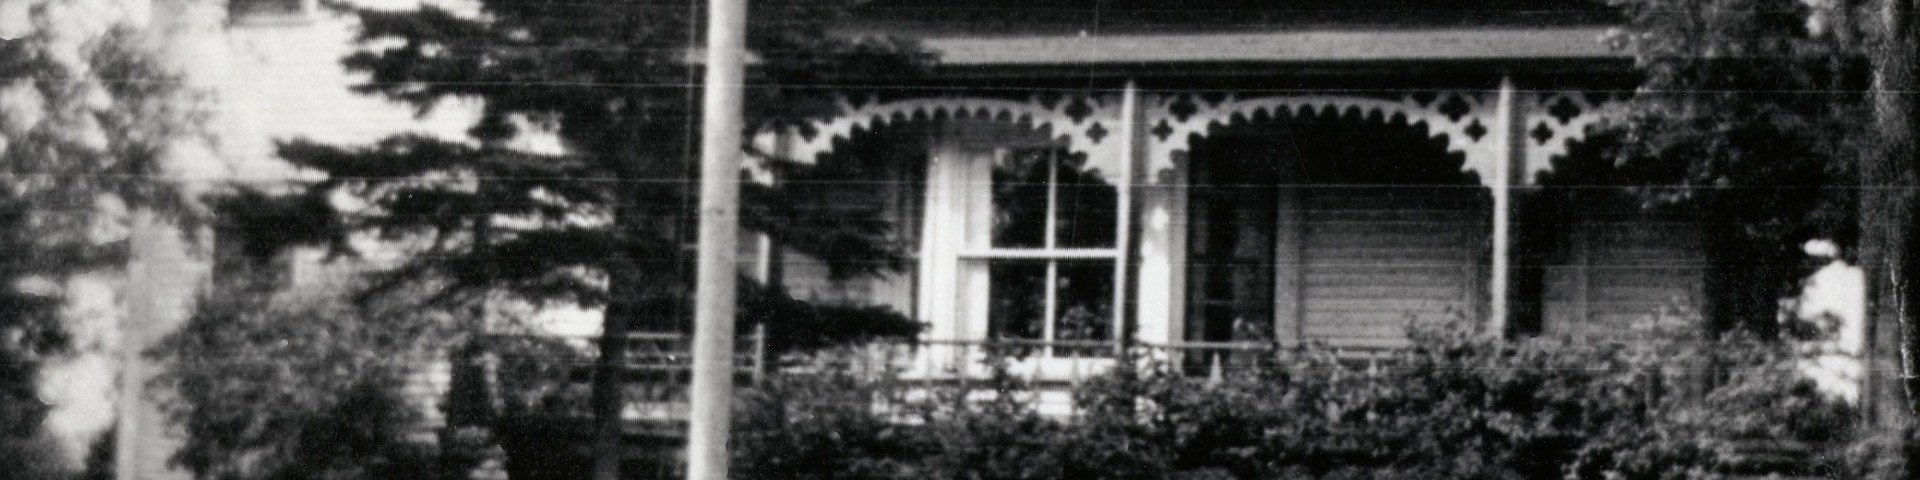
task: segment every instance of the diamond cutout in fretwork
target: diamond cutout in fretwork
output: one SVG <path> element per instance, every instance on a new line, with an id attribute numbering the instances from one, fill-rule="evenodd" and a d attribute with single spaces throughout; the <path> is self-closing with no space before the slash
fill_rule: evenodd
<path id="1" fill-rule="evenodd" d="M 1557 99 L 1547 110 L 1548 114 L 1559 121 L 1561 125 L 1566 125 L 1575 117 L 1582 113 L 1582 109 L 1567 97 L 1563 96 Z"/>
<path id="2" fill-rule="evenodd" d="M 1165 120 L 1160 120 L 1153 128 L 1149 130 L 1149 133 L 1153 135 L 1159 140 L 1165 142 L 1173 132 L 1173 130 Z"/>
<path id="3" fill-rule="evenodd" d="M 1457 121 L 1472 111 L 1472 105 L 1458 95 L 1449 95 L 1445 101 L 1438 105 L 1438 112 L 1446 116 L 1452 121 Z"/>
<path id="4" fill-rule="evenodd" d="M 1181 95 L 1175 102 L 1169 106 L 1169 112 L 1179 121 L 1184 123 L 1190 119 L 1198 111 L 1199 107 L 1191 95 Z"/>
<path id="5" fill-rule="evenodd" d="M 1094 110 L 1085 97 L 1077 96 L 1072 99 L 1063 112 L 1075 123 L 1080 123 L 1090 116 Z"/>
<path id="6" fill-rule="evenodd" d="M 1106 137 L 1109 131 L 1096 121 L 1086 132 L 1087 137 L 1094 143 L 1099 143 L 1102 139 Z"/>
<path id="7" fill-rule="evenodd" d="M 1478 119 L 1474 119 L 1463 131 L 1472 141 L 1477 142 L 1484 138 L 1489 131 Z"/>
<path id="8" fill-rule="evenodd" d="M 1536 144 L 1543 145 L 1553 138 L 1554 134 L 1553 130 L 1547 126 L 1546 122 L 1539 122 L 1534 128 L 1529 131 L 1529 136 L 1536 141 Z"/>

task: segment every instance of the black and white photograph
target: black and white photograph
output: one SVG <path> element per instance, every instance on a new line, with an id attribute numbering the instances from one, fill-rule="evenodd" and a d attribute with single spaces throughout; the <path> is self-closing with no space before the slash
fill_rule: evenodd
<path id="1" fill-rule="evenodd" d="M 1898 480 L 1920 474 L 1920 0 L 0 0 L 0 480 Z"/>

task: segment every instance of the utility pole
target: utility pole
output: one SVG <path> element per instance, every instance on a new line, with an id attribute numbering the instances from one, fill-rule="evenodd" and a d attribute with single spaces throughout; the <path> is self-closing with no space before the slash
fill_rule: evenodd
<path id="1" fill-rule="evenodd" d="M 725 480 L 729 456 L 727 444 L 733 395 L 738 214 L 743 96 L 746 17 L 746 0 L 714 0 L 710 3 L 703 112 L 702 159 L 692 384 L 688 442 L 688 480 Z"/>

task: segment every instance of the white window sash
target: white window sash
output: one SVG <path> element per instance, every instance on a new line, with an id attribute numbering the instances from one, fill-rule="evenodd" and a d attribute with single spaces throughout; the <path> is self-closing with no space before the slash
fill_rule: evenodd
<path id="1" fill-rule="evenodd" d="M 1067 260 L 1118 260 L 1120 256 L 1119 250 L 1112 248 L 1095 249 L 978 249 L 958 251 L 956 255 L 963 260 L 1008 259 Z"/>
<path id="2" fill-rule="evenodd" d="M 992 248 L 992 173 L 994 164 L 1022 146 L 971 146 L 948 144 L 934 146 L 936 161 L 930 163 L 929 181 L 946 183 L 928 186 L 926 251 L 923 280 L 929 297 L 944 297 L 923 302 L 923 317 L 932 321 L 931 338 L 980 341 L 989 339 L 989 281 L 986 263 L 990 260 L 1026 260 L 1049 261 L 1050 273 L 1058 270 L 1054 261 L 1091 260 L 1109 261 L 1116 274 L 1126 266 L 1122 248 L 1045 248 L 1057 243 L 1055 228 L 1058 215 L 1064 212 L 1048 211 L 1045 245 L 1040 248 Z M 1050 288 L 1043 327 L 1045 340 L 1056 339 L 1057 302 Z M 1120 308 L 1112 308 L 1110 335 L 1123 335 Z M 1115 284 L 1110 293 L 1116 306 L 1122 305 L 1128 292 L 1125 285 Z M 1054 205 L 1055 186 L 1049 185 L 1049 206 Z"/>

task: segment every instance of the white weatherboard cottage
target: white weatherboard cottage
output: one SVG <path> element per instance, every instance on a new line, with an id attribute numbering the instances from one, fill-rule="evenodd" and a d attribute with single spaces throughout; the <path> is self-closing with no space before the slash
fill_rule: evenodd
<path id="1" fill-rule="evenodd" d="M 839 114 L 804 128 L 761 135 L 762 147 L 814 162 L 852 162 L 887 175 L 883 202 L 865 207 L 888 211 L 917 253 L 909 273 L 876 280 L 830 281 L 817 261 L 773 249 L 763 274 L 806 299 L 892 306 L 931 324 L 912 370 L 935 375 L 973 366 L 985 341 L 1032 345 L 1018 367 L 1039 378 L 1067 379 L 1095 369 L 1121 345 L 1167 350 L 1222 350 L 1245 344 L 1318 342 L 1359 352 L 1403 346 L 1409 320 L 1466 319 L 1496 333 L 1612 337 L 1712 310 L 1706 277 L 1714 268 L 1705 240 L 1714 225 L 1696 216 L 1645 212 L 1621 189 L 1593 189 L 1579 178 L 1555 179 L 1556 165 L 1605 160 L 1577 148 L 1593 126 L 1612 115 L 1635 84 L 1629 59 L 1604 44 L 1609 19 L 1594 12 L 1492 8 L 1477 11 L 1392 1 L 1337 8 L 1222 3 L 1216 10 L 1175 2 L 1093 18 L 1071 8 L 987 1 L 942 6 L 916 1 L 879 1 L 850 31 L 914 33 L 942 56 L 933 78 L 909 85 L 850 86 L 838 95 Z"/>

